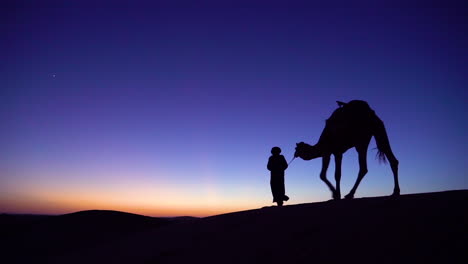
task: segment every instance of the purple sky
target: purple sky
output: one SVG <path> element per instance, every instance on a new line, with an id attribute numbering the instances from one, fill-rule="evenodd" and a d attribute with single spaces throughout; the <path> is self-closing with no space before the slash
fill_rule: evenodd
<path id="1" fill-rule="evenodd" d="M 335 101 L 366 100 L 385 123 L 393 150 L 400 162 L 400 183 L 403 194 L 467 188 L 467 118 L 468 6 L 461 4 L 444 7 L 426 1 L 424 8 L 376 6 L 371 1 L 360 6 L 337 8 L 306 5 L 302 2 L 288 1 L 289 5 L 239 4 L 129 5 L 63 4 L 52 2 L 31 6 L 24 4 L 2 8 L 1 74 L 0 141 L 0 212 L 61 213 L 87 209 L 115 209 L 150 215 L 207 215 L 270 205 L 269 172 L 265 169 L 271 147 L 280 146 L 288 162 L 292 157 L 296 142 L 316 143 L 326 120 L 336 107 Z M 331 199 L 330 193 L 318 177 L 321 160 L 295 160 L 286 172 L 286 188 L 291 204 Z M 394 190 L 390 166 L 377 163 L 372 139 L 368 155 L 369 172 L 356 193 L 356 197 L 389 195 Z M 356 151 L 352 149 L 344 155 L 342 191 L 346 195 L 356 179 L 358 168 Z M 333 180 L 333 165 L 327 174 Z"/>

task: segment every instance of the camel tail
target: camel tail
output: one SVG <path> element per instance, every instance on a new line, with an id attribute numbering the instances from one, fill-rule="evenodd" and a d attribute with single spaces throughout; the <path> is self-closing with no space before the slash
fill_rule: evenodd
<path id="1" fill-rule="evenodd" d="M 387 162 L 387 160 L 384 153 L 378 149 L 378 151 L 376 155 L 376 159 L 380 162 L 378 163 L 382 163 L 386 164 Z"/>
<path id="2" fill-rule="evenodd" d="M 377 146 L 378 151 L 376 155 L 376 157 L 380 163 L 382 163 L 386 164 L 388 154 L 392 153 L 388 137 L 383 121 L 376 115 L 375 114 L 373 125 L 373 135 L 375 139 Z"/>

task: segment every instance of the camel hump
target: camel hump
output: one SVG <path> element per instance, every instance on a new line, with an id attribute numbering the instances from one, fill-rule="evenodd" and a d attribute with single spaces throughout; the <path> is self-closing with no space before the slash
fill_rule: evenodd
<path id="1" fill-rule="evenodd" d="M 375 116 L 375 112 L 372 110 L 367 102 L 362 100 L 353 100 L 346 103 L 340 101 L 336 101 L 339 107 L 332 114 L 328 120 L 329 121 L 346 123 L 352 120 L 361 120 L 369 118 Z"/>
<path id="2" fill-rule="evenodd" d="M 343 105 L 339 107 L 342 108 L 348 112 L 363 113 L 368 112 L 372 112 L 372 110 L 367 102 L 362 100 L 352 100 L 347 103 L 339 102 Z"/>
<path id="3" fill-rule="evenodd" d="M 347 103 L 340 101 L 336 101 L 339 107 L 349 106 L 350 107 L 366 108 L 370 108 L 369 104 L 365 101 L 361 100 L 352 100 Z"/>
<path id="4" fill-rule="evenodd" d="M 345 103 L 340 101 L 336 101 L 339 107 L 342 107 L 347 104 Z"/>

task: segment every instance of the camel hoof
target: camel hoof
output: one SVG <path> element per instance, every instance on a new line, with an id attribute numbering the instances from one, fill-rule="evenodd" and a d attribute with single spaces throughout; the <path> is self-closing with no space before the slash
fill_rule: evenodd
<path id="1" fill-rule="evenodd" d="M 345 196 L 345 199 L 349 200 L 354 199 L 354 194 L 349 194 Z"/>

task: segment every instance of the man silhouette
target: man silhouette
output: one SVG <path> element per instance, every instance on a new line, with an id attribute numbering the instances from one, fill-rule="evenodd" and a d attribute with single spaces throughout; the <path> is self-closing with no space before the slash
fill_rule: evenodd
<path id="1" fill-rule="evenodd" d="M 282 206 L 284 201 L 288 201 L 289 197 L 285 195 L 284 175 L 285 175 L 284 171 L 287 169 L 288 165 L 283 155 L 280 155 L 281 151 L 280 147 L 273 147 L 271 150 L 272 156 L 270 156 L 267 167 L 271 174 L 270 184 L 273 197 L 273 202 L 276 202 L 278 206 Z"/>

